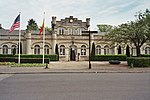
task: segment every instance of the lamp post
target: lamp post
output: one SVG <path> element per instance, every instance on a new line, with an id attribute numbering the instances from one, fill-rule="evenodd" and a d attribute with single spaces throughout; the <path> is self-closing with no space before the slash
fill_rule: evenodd
<path id="1" fill-rule="evenodd" d="M 91 33 L 89 28 L 89 69 L 91 69 L 91 49 L 90 51 L 91 47 Z"/>
<path id="2" fill-rule="evenodd" d="M 90 28 L 89 31 L 82 31 L 82 33 L 88 33 L 89 39 L 89 69 L 93 68 L 91 66 L 91 49 L 90 51 L 91 47 L 91 33 L 99 33 L 96 31 L 90 31 Z M 86 24 L 87 30 L 90 26 L 90 18 L 86 18 Z M 82 34 L 83 36 L 88 34 Z"/>
<path id="3" fill-rule="evenodd" d="M 90 33 L 88 34 L 89 38 L 89 69 L 93 68 L 91 66 L 91 49 L 90 51 L 91 47 L 91 33 L 99 33 L 96 31 L 90 31 L 90 28 L 89 31 L 82 31 L 82 33 Z"/>

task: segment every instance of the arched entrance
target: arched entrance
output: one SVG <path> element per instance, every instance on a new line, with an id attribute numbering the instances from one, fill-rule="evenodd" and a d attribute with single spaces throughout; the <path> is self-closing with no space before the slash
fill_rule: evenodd
<path id="1" fill-rule="evenodd" d="M 76 59 L 77 47 L 75 45 L 71 45 L 70 48 L 70 61 L 76 61 Z"/>

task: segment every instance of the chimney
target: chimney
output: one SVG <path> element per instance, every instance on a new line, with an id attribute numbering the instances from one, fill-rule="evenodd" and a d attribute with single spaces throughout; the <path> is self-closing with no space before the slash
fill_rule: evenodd
<path id="1" fill-rule="evenodd" d="M 2 29 L 2 25 L 0 23 L 0 29 Z"/>
<path id="2" fill-rule="evenodd" d="M 90 25 L 90 18 L 86 18 L 86 23 L 87 29 Z"/>
<path id="3" fill-rule="evenodd" d="M 56 22 L 56 17 L 54 16 L 52 16 L 52 24 L 54 24 L 55 26 Z"/>

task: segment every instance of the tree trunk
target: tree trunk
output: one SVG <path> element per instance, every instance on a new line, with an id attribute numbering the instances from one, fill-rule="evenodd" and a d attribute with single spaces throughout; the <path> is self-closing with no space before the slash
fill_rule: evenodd
<path id="1" fill-rule="evenodd" d="M 141 56 L 140 51 L 140 46 L 136 46 L 136 51 L 137 57 L 140 57 Z"/>

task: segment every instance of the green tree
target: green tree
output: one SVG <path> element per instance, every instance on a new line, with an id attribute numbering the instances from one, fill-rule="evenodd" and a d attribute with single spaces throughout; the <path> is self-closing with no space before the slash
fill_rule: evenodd
<path id="1" fill-rule="evenodd" d="M 140 49 L 143 44 L 149 40 L 150 40 L 150 12 L 149 10 L 145 10 L 147 11 L 143 13 L 139 12 L 137 15 L 137 19 L 134 21 L 129 22 L 124 24 L 122 24 L 117 27 L 116 27 L 109 33 L 107 35 L 113 42 L 114 43 L 122 43 L 120 42 L 129 43 L 127 42 L 133 43 L 136 48 L 137 57 L 138 56 L 140 56 Z"/>
<path id="2" fill-rule="evenodd" d="M 16 48 L 13 48 L 13 55 L 17 54 L 16 53 Z"/>
<path id="3" fill-rule="evenodd" d="M 29 19 L 27 27 L 27 30 L 38 30 L 39 29 L 37 24 L 34 19 Z"/>
<path id="4" fill-rule="evenodd" d="M 45 31 L 46 31 L 50 32 L 51 30 L 51 28 L 45 27 Z"/>
<path id="5" fill-rule="evenodd" d="M 59 56 L 58 45 L 56 43 L 55 49 L 55 53 L 58 57 L 58 62 L 59 60 Z"/>
<path id="6" fill-rule="evenodd" d="M 92 46 L 91 56 L 95 56 L 95 45 L 93 41 Z"/>
<path id="7" fill-rule="evenodd" d="M 111 25 L 101 24 L 96 26 L 98 27 L 100 32 L 108 32 L 112 30 L 113 26 Z"/>
<path id="8" fill-rule="evenodd" d="M 119 54 L 121 54 L 121 46 L 119 44 L 118 53 Z"/>
<path id="9" fill-rule="evenodd" d="M 128 44 L 126 48 L 126 53 L 127 57 L 130 57 L 130 50 Z"/>

